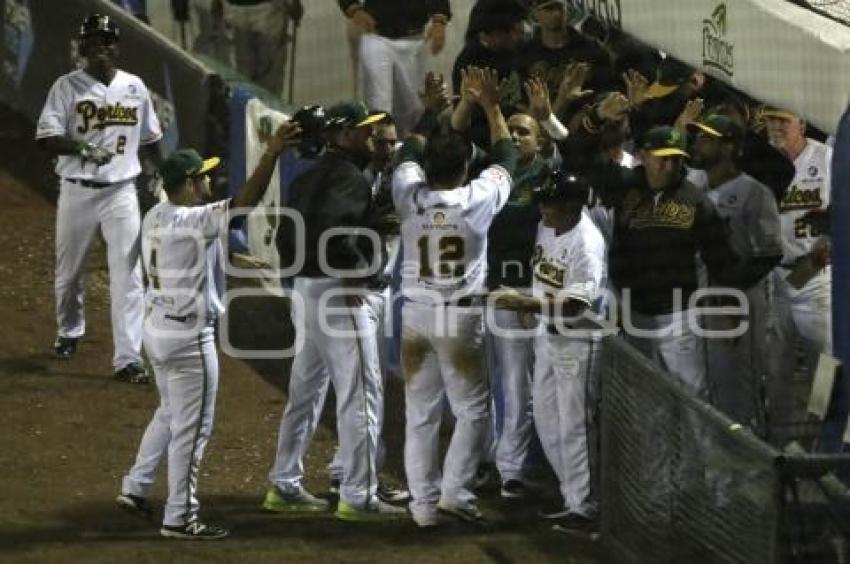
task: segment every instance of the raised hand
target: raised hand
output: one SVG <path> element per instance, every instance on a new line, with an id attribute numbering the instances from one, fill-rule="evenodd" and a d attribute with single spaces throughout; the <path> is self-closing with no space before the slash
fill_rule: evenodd
<path id="1" fill-rule="evenodd" d="M 481 89 L 482 73 L 479 67 L 469 66 L 461 70 L 461 86 L 460 90 L 462 100 L 469 103 L 475 103 L 480 95 Z"/>
<path id="2" fill-rule="evenodd" d="M 433 111 L 437 113 L 441 112 L 450 106 L 450 97 L 448 87 L 442 74 L 429 71 L 426 76 L 423 91 L 419 93 L 420 98 L 425 109 Z"/>
<path id="3" fill-rule="evenodd" d="M 568 65 L 566 68 L 558 89 L 558 98 L 568 102 L 592 94 L 594 90 L 585 90 L 583 87 L 591 68 L 590 64 L 585 62 L 579 62 Z"/>
<path id="4" fill-rule="evenodd" d="M 630 69 L 622 75 L 626 88 L 626 95 L 632 108 L 638 106 L 645 102 L 647 98 L 647 93 L 650 84 L 647 78 L 643 76 L 640 72 L 634 69 Z"/>
<path id="5" fill-rule="evenodd" d="M 289 148 L 295 147 L 300 143 L 301 126 L 296 122 L 287 120 L 282 123 L 268 141 L 268 151 L 278 154 Z"/>
<path id="6" fill-rule="evenodd" d="M 702 98 L 696 98 L 687 102 L 684 109 L 677 118 L 673 126 L 682 131 L 686 129 L 687 125 L 695 122 L 703 112 L 704 108 L 704 102 Z"/>
<path id="7" fill-rule="evenodd" d="M 525 82 L 524 87 L 529 103 L 528 111 L 530 116 L 540 121 L 548 119 L 552 112 L 552 109 L 549 96 L 549 91 L 545 81 L 538 77 L 533 77 Z"/>
<path id="8" fill-rule="evenodd" d="M 484 108 L 493 107 L 498 107 L 501 101 L 500 88 L 500 81 L 497 72 L 491 68 L 480 69 L 481 76 L 480 85 L 480 91 L 477 102 Z"/>
<path id="9" fill-rule="evenodd" d="M 614 91 L 608 94 L 598 105 L 596 111 L 600 118 L 611 121 L 620 121 L 625 118 L 630 105 L 629 99 L 623 93 Z"/>

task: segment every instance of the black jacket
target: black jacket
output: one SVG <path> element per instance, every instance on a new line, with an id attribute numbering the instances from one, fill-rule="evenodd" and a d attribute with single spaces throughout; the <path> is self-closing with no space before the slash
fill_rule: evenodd
<path id="1" fill-rule="evenodd" d="M 330 150 L 319 158 L 311 168 L 295 178 L 290 188 L 287 200 L 284 205 L 300 213 L 304 220 L 306 245 L 304 267 L 298 275 L 310 277 L 328 276 L 319 268 L 319 238 L 326 230 L 336 227 L 348 227 L 353 232 L 348 236 L 334 236 L 327 243 L 327 261 L 330 266 L 337 269 L 352 269 L 369 263 L 374 251 L 366 238 L 354 235 L 354 228 L 371 228 L 375 222 L 372 201 L 371 187 L 357 164 L 342 152 Z M 294 263 L 296 238 L 295 227 L 291 220 L 284 216 L 278 229 L 277 244 L 281 259 L 281 266 L 285 268 Z"/>
<path id="2" fill-rule="evenodd" d="M 642 170 L 637 170 L 637 184 L 625 190 L 620 200 L 614 202 L 615 220 L 613 240 L 609 256 L 610 279 L 618 290 L 631 289 L 631 309 L 647 315 L 667 314 L 677 310 L 674 300 L 674 289 L 682 289 L 682 308 L 687 308 L 689 298 L 698 287 L 696 256 L 698 252 L 708 271 L 711 285 L 735 286 L 737 281 L 728 279 L 738 258 L 729 245 L 725 225 L 707 196 L 684 178 L 677 184 L 659 193 L 651 190 L 645 183 Z"/>

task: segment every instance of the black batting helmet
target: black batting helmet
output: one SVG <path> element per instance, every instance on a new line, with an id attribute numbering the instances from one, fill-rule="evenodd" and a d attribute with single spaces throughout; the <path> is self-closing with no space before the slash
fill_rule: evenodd
<path id="1" fill-rule="evenodd" d="M 115 42 L 119 37 L 119 29 L 108 15 L 93 13 L 86 17 L 81 24 L 78 36 L 82 42 L 89 38 L 96 35 L 104 35 L 112 37 Z"/>
<path id="2" fill-rule="evenodd" d="M 534 192 L 535 200 L 540 203 L 551 203 L 560 202 L 584 205 L 591 205 L 593 196 L 592 189 L 586 180 L 580 176 L 567 170 L 560 169 L 552 172 Z"/>

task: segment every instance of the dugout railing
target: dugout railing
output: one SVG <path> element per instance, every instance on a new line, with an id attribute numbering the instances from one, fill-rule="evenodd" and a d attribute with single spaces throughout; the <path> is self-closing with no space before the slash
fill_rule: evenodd
<path id="1" fill-rule="evenodd" d="M 601 394 L 600 487 L 603 541 L 614 563 L 731 563 L 850 562 L 848 523 L 850 519 L 846 489 L 833 477 L 836 472 L 850 468 L 850 455 L 819 455 L 799 451 L 780 452 L 690 393 L 672 376 L 662 371 L 619 337 L 604 338 L 597 359 Z"/>

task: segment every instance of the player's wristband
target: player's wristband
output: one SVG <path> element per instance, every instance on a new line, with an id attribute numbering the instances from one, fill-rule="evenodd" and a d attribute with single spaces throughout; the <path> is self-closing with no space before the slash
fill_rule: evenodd
<path id="1" fill-rule="evenodd" d="M 554 141 L 561 141 L 567 138 L 569 134 L 568 128 L 562 124 L 562 123 L 551 111 L 549 115 L 545 120 L 540 121 L 540 123 L 543 128 Z"/>

